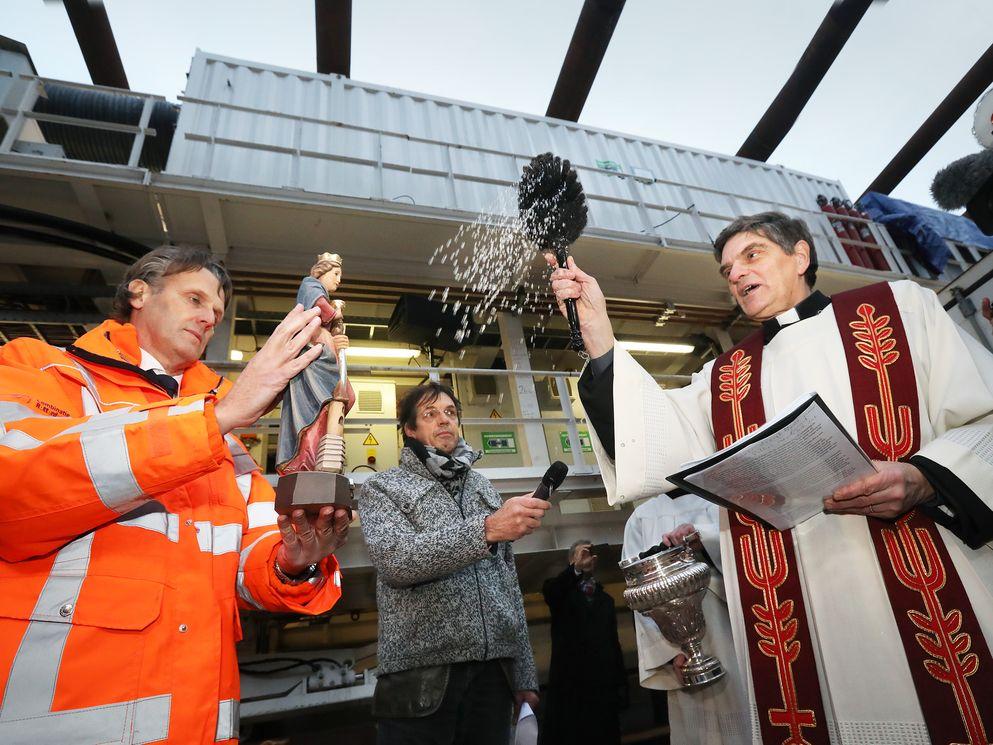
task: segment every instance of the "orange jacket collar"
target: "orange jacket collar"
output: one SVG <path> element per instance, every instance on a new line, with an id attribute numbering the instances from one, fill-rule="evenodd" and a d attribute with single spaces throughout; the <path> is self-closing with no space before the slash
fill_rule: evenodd
<path id="1" fill-rule="evenodd" d="M 85 334 L 75 342 L 75 346 L 92 354 L 135 366 L 139 365 L 141 357 L 136 328 L 130 323 L 124 324 L 108 319 L 99 326 Z M 193 395 L 214 392 L 226 391 L 231 384 L 201 362 L 198 361 L 184 371 L 180 391 L 181 395 Z M 140 386 L 143 379 L 137 378 L 125 370 L 108 366 L 100 366 L 99 370 L 93 370 L 103 376 L 116 382 Z"/>

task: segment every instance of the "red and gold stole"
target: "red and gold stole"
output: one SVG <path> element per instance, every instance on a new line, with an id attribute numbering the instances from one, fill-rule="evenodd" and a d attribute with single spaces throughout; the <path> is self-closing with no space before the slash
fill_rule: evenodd
<path id="1" fill-rule="evenodd" d="M 880 565 L 930 737 L 934 743 L 988 744 L 993 721 L 993 658 L 947 550 L 932 520 L 915 510 L 892 522 L 867 518 Z M 829 742 L 791 531 L 779 532 L 734 510 L 729 515 L 754 688 L 763 743 L 825 743 Z M 889 284 L 882 283 L 833 296 L 833 307 L 845 351 L 855 406 L 859 444 L 873 460 L 906 460 L 920 448 L 919 411 L 915 373 L 904 328 Z M 765 422 L 761 390 L 762 335 L 760 330 L 720 357 L 714 365 L 712 379 L 712 418 L 717 446 L 724 447 Z"/>

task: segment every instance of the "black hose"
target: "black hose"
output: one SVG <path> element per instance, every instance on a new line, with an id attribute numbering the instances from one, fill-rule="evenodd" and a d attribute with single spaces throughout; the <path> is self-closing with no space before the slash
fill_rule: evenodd
<path id="1" fill-rule="evenodd" d="M 36 112 L 135 126 L 139 125 L 145 99 L 131 94 L 92 90 L 46 83 L 44 97 L 40 97 L 35 106 Z M 127 164 L 135 136 L 131 134 L 38 120 L 46 141 L 61 145 L 69 159 L 116 164 Z M 178 119 L 179 106 L 163 101 L 154 101 L 149 124 L 157 133 L 146 137 L 137 165 L 155 171 L 164 171 Z"/>

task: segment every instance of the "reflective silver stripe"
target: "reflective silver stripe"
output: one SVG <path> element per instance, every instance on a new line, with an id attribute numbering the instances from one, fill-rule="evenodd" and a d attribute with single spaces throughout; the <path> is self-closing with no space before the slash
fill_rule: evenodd
<path id="1" fill-rule="evenodd" d="M 234 463 L 235 476 L 241 476 L 261 469 L 241 442 L 231 434 L 226 434 L 225 440 Z"/>
<path id="2" fill-rule="evenodd" d="M 213 527 L 213 541 L 212 552 L 215 556 L 227 553 L 238 553 L 240 550 L 243 531 L 243 524 L 232 523 Z"/>
<path id="3" fill-rule="evenodd" d="M 208 521 L 195 521 L 194 526 L 196 531 L 196 535 L 200 551 L 210 553 L 211 551 L 213 537 L 212 534 L 212 524 Z"/>
<path id="4" fill-rule="evenodd" d="M 120 742 L 126 741 L 138 745 L 168 738 L 171 696 L 167 695 L 86 708 L 52 712 L 52 707 L 64 646 L 71 629 L 79 592 L 87 572 L 93 537 L 90 533 L 64 546 L 58 553 L 47 580 L 41 591 L 10 670 L 0 714 L 0 743 L 17 743 Z"/>
<path id="5" fill-rule="evenodd" d="M 240 492 L 247 503 L 251 494 L 252 480 L 252 473 L 248 473 L 242 475 L 236 476 L 236 483 Z"/>
<path id="6" fill-rule="evenodd" d="M 215 741 L 222 741 L 239 737 L 239 701 L 235 699 L 221 700 L 218 705 L 218 714 Z"/>
<path id="7" fill-rule="evenodd" d="M 0 720 L 47 713 L 51 709 L 63 650 L 69 632 L 79 592 L 87 571 L 93 537 L 90 533 L 66 545 L 58 552 L 47 580 L 40 593 L 11 668 L 0 712 Z"/>
<path id="8" fill-rule="evenodd" d="M 92 399 L 94 405 L 98 411 L 103 411 L 106 404 L 102 401 L 95 383 L 93 379 L 87 370 L 73 360 L 70 360 L 75 368 L 79 371 L 84 380 L 84 384 Z"/>
<path id="9" fill-rule="evenodd" d="M 132 407 L 94 415 L 85 421 L 75 425 L 63 431 L 60 435 L 94 432 L 102 430 L 123 430 L 126 425 L 145 422 L 148 418 L 148 411 L 135 411 Z"/>
<path id="10" fill-rule="evenodd" d="M 106 705 L 46 713 L 30 717 L 0 718 L 0 741 L 8 745 L 63 745 L 67 743 L 126 743 L 137 745 L 162 741 L 168 738 L 172 695 L 161 695 Z"/>
<path id="11" fill-rule="evenodd" d="M 171 406 L 168 411 L 168 416 L 178 416 L 196 412 L 203 412 L 204 408 L 204 399 L 200 399 L 187 404 Z"/>
<path id="12" fill-rule="evenodd" d="M 4 401 L 0 401 L 0 426 L 6 425 L 7 423 L 27 418 L 47 418 L 47 416 L 35 410 L 20 404 Z"/>
<path id="13" fill-rule="evenodd" d="M 215 526 L 208 521 L 198 521 L 194 523 L 197 533 L 197 539 L 200 550 L 215 555 L 221 555 L 225 553 L 238 553 L 240 549 L 243 530 L 243 525 L 235 523 Z"/>
<path id="14" fill-rule="evenodd" d="M 19 430 L 12 430 L 3 435 L 2 439 L 0 439 L 0 445 L 15 450 L 31 450 L 41 446 L 41 441 Z"/>
<path id="15" fill-rule="evenodd" d="M 272 502 L 268 501 L 253 502 L 247 506 L 249 529 L 253 529 L 266 526 L 277 524 L 277 515 Z"/>
<path id="16" fill-rule="evenodd" d="M 279 534 L 278 530 L 267 531 L 267 532 L 260 536 L 247 547 L 241 551 L 240 559 L 237 576 L 237 581 L 236 588 L 239 596 L 248 603 L 258 609 L 265 610 L 264 606 L 253 597 L 244 583 L 244 572 L 248 557 L 257 544 L 270 536 Z"/>
<path id="17" fill-rule="evenodd" d="M 171 542 L 178 543 L 179 537 L 179 515 L 174 513 L 168 513 L 163 505 L 157 501 L 151 501 L 135 510 L 131 511 L 118 520 L 117 524 L 123 526 L 141 528 L 159 533 L 167 537 Z"/>
<path id="18" fill-rule="evenodd" d="M 147 420 L 147 412 L 129 412 L 122 414 L 99 415 L 92 418 L 88 424 L 111 426 L 86 427 L 80 437 L 84 458 L 91 481 L 100 499 L 106 507 L 123 514 L 138 505 L 145 498 L 132 471 L 125 431 L 127 425 Z"/>
<path id="19" fill-rule="evenodd" d="M 129 424 L 137 423 L 147 420 L 148 416 L 146 412 L 137 412 L 129 409 L 105 414 L 94 415 L 82 423 L 76 424 L 53 436 L 54 437 L 65 435 L 84 433 L 96 433 L 102 430 L 113 431 L 114 427 L 122 429 Z M 18 430 L 10 430 L 0 443 L 9 447 L 20 450 L 32 449 L 41 446 L 43 442 Z M 12 437 L 17 438 L 8 443 L 7 439 Z"/>

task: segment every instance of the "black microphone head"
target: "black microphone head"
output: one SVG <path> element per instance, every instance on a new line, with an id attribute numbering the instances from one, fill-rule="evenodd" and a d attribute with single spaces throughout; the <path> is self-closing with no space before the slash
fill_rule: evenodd
<path id="1" fill-rule="evenodd" d="M 942 209 L 951 210 L 965 206 L 975 195 L 993 176 L 993 150 L 986 150 L 958 159 L 939 171 L 934 177 L 931 187 L 931 192 L 935 201 Z"/>
<path id="2" fill-rule="evenodd" d="M 547 470 L 542 478 L 542 483 L 551 490 L 555 490 L 561 485 L 568 473 L 568 467 L 564 462 L 558 461 L 554 461 Z"/>

